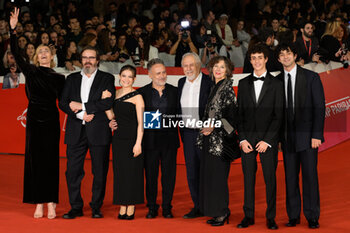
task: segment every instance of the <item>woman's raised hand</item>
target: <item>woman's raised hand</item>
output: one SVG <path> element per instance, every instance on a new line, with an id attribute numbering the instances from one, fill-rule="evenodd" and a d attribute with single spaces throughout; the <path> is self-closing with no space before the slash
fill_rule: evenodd
<path id="1" fill-rule="evenodd" d="M 10 25 L 11 29 L 15 29 L 17 25 L 18 22 L 19 10 L 20 12 L 19 8 L 15 7 L 13 12 L 11 12 L 10 19 Z"/>

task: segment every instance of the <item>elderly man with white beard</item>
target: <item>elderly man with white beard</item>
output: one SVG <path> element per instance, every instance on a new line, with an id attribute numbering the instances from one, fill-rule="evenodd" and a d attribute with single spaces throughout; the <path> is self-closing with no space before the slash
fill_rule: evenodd
<path id="1" fill-rule="evenodd" d="M 204 111 L 213 81 L 206 75 L 201 72 L 201 62 L 199 56 L 195 53 L 187 53 L 183 55 L 181 63 L 185 76 L 178 81 L 178 106 L 179 114 L 184 122 L 192 122 L 193 118 L 197 121 L 203 118 Z M 188 184 L 191 196 L 194 206 L 189 213 L 185 214 L 182 218 L 189 219 L 203 216 L 199 209 L 199 183 L 200 161 L 200 156 L 201 152 L 197 146 L 196 148 L 196 139 L 200 130 L 194 126 L 197 124 L 192 125 L 188 124 L 184 128 L 180 128 L 180 133 L 183 144 L 187 173 Z"/>

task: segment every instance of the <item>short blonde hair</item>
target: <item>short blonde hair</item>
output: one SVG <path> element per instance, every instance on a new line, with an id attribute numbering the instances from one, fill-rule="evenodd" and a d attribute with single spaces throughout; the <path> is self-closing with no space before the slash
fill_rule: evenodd
<path id="1" fill-rule="evenodd" d="M 36 49 L 33 59 L 34 63 L 35 64 L 33 65 L 40 66 L 40 64 L 38 60 L 38 53 L 41 48 L 46 47 L 49 49 L 51 56 L 54 56 L 53 55 L 51 50 L 49 46 L 42 44 L 40 44 Z M 53 61 L 53 57 L 52 58 L 52 59 L 50 63 L 50 68 L 56 67 L 55 66 L 55 62 Z"/>

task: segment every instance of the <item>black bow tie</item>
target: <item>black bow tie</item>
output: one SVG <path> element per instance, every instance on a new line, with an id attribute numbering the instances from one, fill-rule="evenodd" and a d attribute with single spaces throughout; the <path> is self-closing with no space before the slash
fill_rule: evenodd
<path id="1" fill-rule="evenodd" d="M 265 80 L 265 77 L 258 77 L 260 78 L 253 76 L 253 81 L 260 81 L 258 80 L 263 81 Z"/>

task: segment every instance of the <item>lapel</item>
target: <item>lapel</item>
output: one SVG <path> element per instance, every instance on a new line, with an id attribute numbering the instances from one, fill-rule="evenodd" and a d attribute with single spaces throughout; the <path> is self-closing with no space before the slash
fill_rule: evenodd
<path id="1" fill-rule="evenodd" d="M 307 85 L 306 79 L 302 68 L 298 66 L 297 67 L 296 79 L 295 90 L 295 94 L 294 98 L 295 104 L 295 116 L 297 116 L 297 112 L 301 109 L 305 102 Z"/>
<path id="2" fill-rule="evenodd" d="M 205 106 L 205 102 L 206 98 L 203 96 L 207 93 L 207 89 L 209 85 L 209 83 L 207 81 L 208 79 L 206 75 L 204 74 L 202 74 L 202 78 L 200 86 L 199 101 L 199 105 L 197 105 L 201 108 L 204 108 Z"/>
<path id="3" fill-rule="evenodd" d="M 186 77 L 185 77 L 181 79 L 180 80 L 178 84 L 178 99 L 180 110 L 181 108 L 181 97 L 184 85 L 186 81 Z"/>
<path id="4" fill-rule="evenodd" d="M 250 90 L 250 94 L 254 104 L 255 107 L 257 103 L 255 92 L 255 90 L 253 78 L 253 74 L 252 73 L 249 77 L 248 82 L 248 89 Z"/>
<path id="5" fill-rule="evenodd" d="M 151 83 L 147 85 L 145 93 L 146 94 L 145 99 L 145 107 L 151 108 L 152 104 L 152 81 Z"/>
<path id="6" fill-rule="evenodd" d="M 267 72 L 265 79 L 265 80 L 262 87 L 259 97 L 257 104 L 258 106 L 261 102 L 261 101 L 266 93 L 270 85 L 271 79 L 272 78 L 270 74 L 268 73 Z"/>
<path id="7" fill-rule="evenodd" d="M 100 75 L 100 71 L 98 69 L 97 71 L 93 82 L 89 93 L 89 98 L 87 99 L 91 100 L 91 99 L 96 92 L 97 94 L 97 90 L 102 80 Z"/>
<path id="8" fill-rule="evenodd" d="M 76 80 L 76 84 L 74 85 L 78 86 L 73 90 L 77 90 L 76 95 L 77 93 L 78 98 L 77 99 L 78 102 L 82 102 L 81 97 L 81 91 L 82 75 L 79 73 L 77 73 L 77 77 L 78 77 Z"/>

